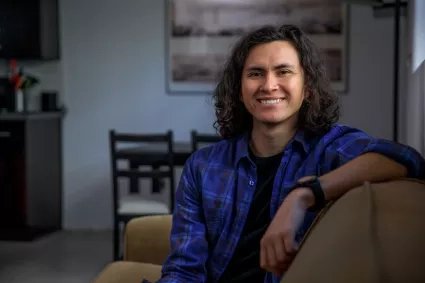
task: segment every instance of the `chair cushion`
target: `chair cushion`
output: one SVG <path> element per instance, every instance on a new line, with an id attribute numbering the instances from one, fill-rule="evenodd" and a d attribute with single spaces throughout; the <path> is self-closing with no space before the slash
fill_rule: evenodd
<path id="1" fill-rule="evenodd" d="M 104 269 L 92 283 L 140 283 L 144 279 L 145 279 L 151 282 L 154 282 L 160 279 L 161 275 L 161 266 L 152 264 L 131 262 L 119 261 L 110 264 Z"/>
<path id="2" fill-rule="evenodd" d="M 170 214 L 170 208 L 164 203 L 152 200 L 148 200 L 138 195 L 127 195 L 120 198 L 118 213 L 120 215 L 124 215 L 128 214 L 132 215 L 137 214 L 141 215 L 164 214 Z"/>

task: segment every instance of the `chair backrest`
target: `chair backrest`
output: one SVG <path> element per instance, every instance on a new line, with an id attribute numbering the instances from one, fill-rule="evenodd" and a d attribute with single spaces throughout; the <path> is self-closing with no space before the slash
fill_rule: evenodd
<path id="1" fill-rule="evenodd" d="M 216 143 L 222 140 L 222 137 L 218 135 L 212 134 L 205 134 L 199 133 L 195 130 L 192 130 L 191 133 L 191 138 L 192 152 L 194 152 L 200 148 L 202 144 L 206 144 L 204 145 Z"/>
<path id="2" fill-rule="evenodd" d="M 170 244 L 169 239 L 172 226 L 172 215 L 163 215 L 159 216 L 151 216 L 135 218 L 128 222 L 125 230 L 124 253 L 124 260 L 127 261 L 147 263 L 159 265 L 163 264 L 170 252 Z"/>
<path id="3" fill-rule="evenodd" d="M 350 191 L 322 211 L 308 231 L 298 252 L 288 271 L 284 276 L 283 282 L 287 283 L 308 282 L 322 283 L 333 282 L 346 282 L 367 283 L 384 282 L 388 283 L 403 282 L 425 282 L 424 256 L 425 252 L 425 227 L 424 223 L 425 207 L 425 182 L 411 179 L 403 179 L 377 183 L 367 183 Z M 333 278 L 329 280 L 330 273 Z M 309 271 L 305 272 L 307 267 Z"/>
<path id="4" fill-rule="evenodd" d="M 165 178 L 169 178 L 170 182 L 170 190 L 171 204 L 174 204 L 174 161 L 173 138 L 173 132 L 170 130 L 163 134 L 146 134 L 124 133 L 118 133 L 114 130 L 109 130 L 110 152 L 113 187 L 114 206 L 118 207 L 118 178 L 129 178 L 133 184 L 138 184 L 139 179 L 146 178 L 156 180 Z M 147 165 L 158 168 L 165 165 L 166 169 L 156 170 L 142 171 L 139 167 Z M 118 162 L 123 160 L 129 163 L 127 168 L 118 168 Z"/>

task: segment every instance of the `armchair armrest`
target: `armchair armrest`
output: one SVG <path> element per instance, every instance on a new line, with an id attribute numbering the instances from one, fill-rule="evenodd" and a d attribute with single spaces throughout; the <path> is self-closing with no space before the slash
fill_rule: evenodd
<path id="1" fill-rule="evenodd" d="M 147 263 L 162 265 L 170 251 L 170 245 L 169 240 L 172 222 L 172 215 L 161 215 L 159 216 L 149 216 L 134 218 L 128 222 L 125 229 L 124 248 L 124 260 L 127 261 Z"/>

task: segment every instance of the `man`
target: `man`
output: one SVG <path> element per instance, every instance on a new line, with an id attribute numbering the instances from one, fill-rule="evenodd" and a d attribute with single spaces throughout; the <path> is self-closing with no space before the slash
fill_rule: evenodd
<path id="1" fill-rule="evenodd" d="M 338 97 L 331 90 L 324 66 L 314 45 L 301 30 L 294 26 L 286 25 L 278 28 L 264 27 L 245 36 L 236 44 L 225 67 L 214 94 L 217 121 L 215 125 L 225 140 L 195 152 L 186 163 L 176 195 L 176 208 L 174 212 L 171 236 L 171 252 L 162 269 L 160 283 L 177 282 L 278 282 L 288 268 L 297 252 L 298 244 L 321 208 L 329 201 L 337 198 L 365 181 L 378 182 L 406 176 L 418 178 L 425 176 L 425 161 L 416 151 L 406 146 L 371 137 L 359 130 L 335 123 L 339 117 Z"/>

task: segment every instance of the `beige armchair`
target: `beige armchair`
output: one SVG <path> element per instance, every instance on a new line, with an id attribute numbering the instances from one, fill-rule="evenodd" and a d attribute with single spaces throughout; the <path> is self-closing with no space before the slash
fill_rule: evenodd
<path id="1" fill-rule="evenodd" d="M 93 282 L 94 283 L 139 283 L 144 279 L 154 282 L 160 278 L 161 274 L 161 266 L 170 251 L 169 241 L 169 237 L 171 229 L 171 215 L 164 215 L 162 216 L 153 216 L 136 218 L 128 222 L 125 232 L 124 247 L 124 257 L 123 261 L 119 261 L 109 264 Z"/>
<path id="2" fill-rule="evenodd" d="M 281 282 L 288 283 L 375 283 L 380 282 L 393 283 L 425 283 L 425 182 L 416 180 L 403 179 L 384 183 L 372 184 L 367 183 L 359 188 L 355 188 L 335 202 L 328 205 L 319 215 L 305 237 L 296 258 Z M 125 235 L 124 261 L 111 263 L 92 283 L 141 283 L 143 278 L 154 282 L 160 278 L 161 266 L 169 252 L 169 236 L 171 228 L 171 216 L 155 216 L 134 219 L 128 223 Z"/>

